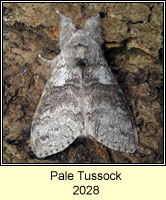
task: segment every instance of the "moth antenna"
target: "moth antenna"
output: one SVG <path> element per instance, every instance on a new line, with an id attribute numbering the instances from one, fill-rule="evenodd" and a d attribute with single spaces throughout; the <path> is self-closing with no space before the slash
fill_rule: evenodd
<path id="1" fill-rule="evenodd" d="M 59 45 L 61 50 L 62 50 L 66 43 L 69 41 L 72 36 L 72 35 L 76 30 L 76 28 L 74 24 L 72 19 L 68 17 L 67 17 L 58 11 L 55 12 L 60 16 L 61 20 L 61 29 L 60 34 Z"/>
<path id="2" fill-rule="evenodd" d="M 91 36 L 94 40 L 100 44 L 102 44 L 103 41 L 101 32 L 102 32 L 100 24 L 100 14 L 96 15 L 98 16 L 91 17 L 87 19 L 83 29 L 86 31 L 88 31 Z"/>

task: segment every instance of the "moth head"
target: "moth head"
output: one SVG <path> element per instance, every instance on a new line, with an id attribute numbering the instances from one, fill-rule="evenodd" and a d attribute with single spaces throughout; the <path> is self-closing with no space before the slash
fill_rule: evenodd
<path id="1" fill-rule="evenodd" d="M 65 58 L 66 62 L 70 64 L 76 66 L 86 67 L 88 65 L 93 65 L 97 63 L 101 53 L 101 48 L 100 48 L 103 41 L 102 40 L 101 32 L 99 14 L 98 16 L 89 18 L 82 29 L 77 30 L 72 20 L 73 19 L 68 18 L 60 13 L 59 14 L 61 18 L 61 23 L 60 42 L 60 46 L 61 52 Z"/>

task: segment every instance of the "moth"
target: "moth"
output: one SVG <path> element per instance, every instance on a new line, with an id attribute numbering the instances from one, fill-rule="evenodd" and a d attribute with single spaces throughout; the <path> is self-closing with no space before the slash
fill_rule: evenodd
<path id="1" fill-rule="evenodd" d="M 62 151 L 66 148 L 78 137 L 83 137 L 92 136 L 104 145 L 114 150 L 130 153 L 134 153 L 138 147 L 138 137 L 134 122 L 127 107 L 125 98 L 103 55 L 101 48 L 103 41 L 101 33 L 100 20 L 99 15 L 88 19 L 82 29 L 76 29 L 72 19 L 58 12 L 61 19 L 61 28 L 59 45 L 61 52 L 57 57 L 50 61 L 51 69 L 52 71 L 43 91 L 39 104 L 36 110 L 32 124 L 31 133 L 31 144 L 33 152 L 39 159 Z"/>

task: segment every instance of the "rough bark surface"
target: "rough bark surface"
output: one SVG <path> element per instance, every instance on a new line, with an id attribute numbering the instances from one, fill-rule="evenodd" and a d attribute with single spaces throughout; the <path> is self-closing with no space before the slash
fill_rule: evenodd
<path id="1" fill-rule="evenodd" d="M 3 163 L 163 163 L 163 54 L 163 3 L 4 3 L 3 6 Z M 107 61 L 116 77 L 127 99 L 129 106 L 134 118 L 139 137 L 139 148 L 135 154 L 131 154 L 123 153 L 108 149 L 91 137 L 78 139 L 64 151 L 44 159 L 37 159 L 32 152 L 29 142 L 31 123 L 42 91 L 51 71 L 48 65 L 41 60 L 38 56 L 40 54 L 48 59 L 54 58 L 59 52 L 58 41 L 60 28 L 59 17 L 56 13 L 56 9 L 67 16 L 71 17 L 78 28 L 82 26 L 87 18 L 94 16 L 99 12 L 102 17 L 103 35 L 104 43 L 103 48 Z"/>

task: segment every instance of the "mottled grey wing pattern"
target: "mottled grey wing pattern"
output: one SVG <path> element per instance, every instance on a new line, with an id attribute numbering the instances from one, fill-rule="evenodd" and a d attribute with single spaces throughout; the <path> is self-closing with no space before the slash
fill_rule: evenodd
<path id="1" fill-rule="evenodd" d="M 32 149 L 37 157 L 41 158 L 62 151 L 67 147 L 79 136 L 86 136 L 90 135 L 94 137 L 100 142 L 110 148 L 124 152 L 134 153 L 138 146 L 138 138 L 135 126 L 128 110 L 126 106 L 126 102 L 123 94 L 118 84 L 103 57 L 101 48 L 102 40 L 99 16 L 93 17 L 87 20 L 83 29 L 77 31 L 72 20 L 58 12 L 61 18 L 60 46 L 61 52 L 59 56 L 51 61 L 50 61 L 52 72 L 43 92 L 40 102 L 36 111 L 32 125 L 31 136 L 31 143 Z"/>
<path id="2" fill-rule="evenodd" d="M 80 135 L 80 131 L 82 127 L 81 121 L 80 105 L 79 107 L 81 94 L 80 93 L 80 83 L 79 85 L 80 79 L 79 74 L 68 70 L 67 66 L 63 66 L 59 69 L 54 69 L 46 85 L 34 117 L 31 132 L 31 143 L 32 149 L 37 157 L 41 158 L 61 151 L 73 142 L 78 135 Z"/>
<path id="3" fill-rule="evenodd" d="M 131 116 L 125 103 L 126 103 L 125 98 L 117 82 L 109 68 L 105 62 L 96 68 L 89 68 L 85 77 L 85 81 L 86 101 L 89 102 L 87 109 L 90 112 L 87 112 L 87 125 L 89 122 L 89 134 L 93 136 L 100 142 L 106 146 L 112 149 L 130 153 L 134 153 L 138 147 L 138 143 L 137 132 Z"/>

